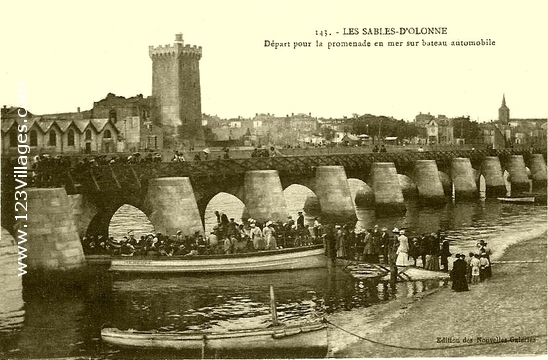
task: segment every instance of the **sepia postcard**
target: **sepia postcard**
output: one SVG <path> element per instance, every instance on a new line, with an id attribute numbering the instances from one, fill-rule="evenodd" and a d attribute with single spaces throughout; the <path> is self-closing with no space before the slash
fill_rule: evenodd
<path id="1" fill-rule="evenodd" d="M 546 3 L 542 1 L 511 2 L 359 1 L 163 1 L 0 1 L 2 44 L 0 83 L 1 118 L 0 359 L 336 358 L 515 357 L 547 355 L 547 136 Z"/>

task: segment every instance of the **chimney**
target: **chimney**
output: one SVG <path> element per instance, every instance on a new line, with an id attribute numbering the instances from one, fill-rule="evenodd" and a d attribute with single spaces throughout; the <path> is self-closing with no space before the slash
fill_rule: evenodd
<path id="1" fill-rule="evenodd" d="M 179 34 L 175 34 L 175 43 L 183 44 L 183 34 L 181 33 L 177 33 Z"/>
<path id="2" fill-rule="evenodd" d="M 294 114 L 293 111 L 291 116 L 294 117 Z"/>
<path id="3" fill-rule="evenodd" d="M 3 105 L 3 109 L 6 109 L 7 107 L 7 105 Z"/>
<path id="4" fill-rule="evenodd" d="M 80 107 L 77 107 L 77 112 L 80 113 Z"/>
<path id="5" fill-rule="evenodd" d="M 309 117 L 311 117 L 311 112 L 309 112 Z"/>

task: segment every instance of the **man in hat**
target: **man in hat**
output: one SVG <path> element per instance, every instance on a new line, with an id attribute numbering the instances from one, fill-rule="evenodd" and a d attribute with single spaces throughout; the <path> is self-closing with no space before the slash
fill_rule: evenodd
<path id="1" fill-rule="evenodd" d="M 381 248 L 381 232 L 379 228 L 379 225 L 375 225 L 371 233 L 372 237 L 373 250 L 372 257 L 373 263 L 378 263 L 379 261 L 379 253 L 380 255 L 382 251 Z"/>
<path id="2" fill-rule="evenodd" d="M 488 260 L 490 260 L 490 256 L 492 255 L 492 252 L 490 248 L 488 247 L 486 242 L 483 239 L 479 241 L 478 245 L 477 243 L 478 250 L 478 254 L 481 255 L 484 253 L 487 255 Z"/>

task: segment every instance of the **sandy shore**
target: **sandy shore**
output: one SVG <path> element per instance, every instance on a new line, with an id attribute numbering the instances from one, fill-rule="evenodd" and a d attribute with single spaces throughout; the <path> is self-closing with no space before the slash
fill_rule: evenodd
<path id="1" fill-rule="evenodd" d="M 486 282 L 471 287 L 469 292 L 455 293 L 448 286 L 421 293 L 411 298 L 399 299 L 388 303 L 331 315 L 328 320 L 344 329 L 368 340 L 361 339 L 335 327 L 330 326 L 330 357 L 411 357 L 525 355 L 547 354 L 547 301 L 546 232 L 535 230 L 521 235 L 521 241 L 506 248 L 504 252 L 499 251 L 496 257 L 500 262 L 493 265 L 493 278 Z"/>

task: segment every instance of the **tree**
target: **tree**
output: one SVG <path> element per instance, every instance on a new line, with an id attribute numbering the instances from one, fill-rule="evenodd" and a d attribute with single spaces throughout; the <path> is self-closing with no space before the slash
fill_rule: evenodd
<path id="1" fill-rule="evenodd" d="M 321 130 L 321 134 L 327 141 L 331 141 L 334 138 L 335 132 L 333 129 L 326 127 L 322 127 Z"/>

